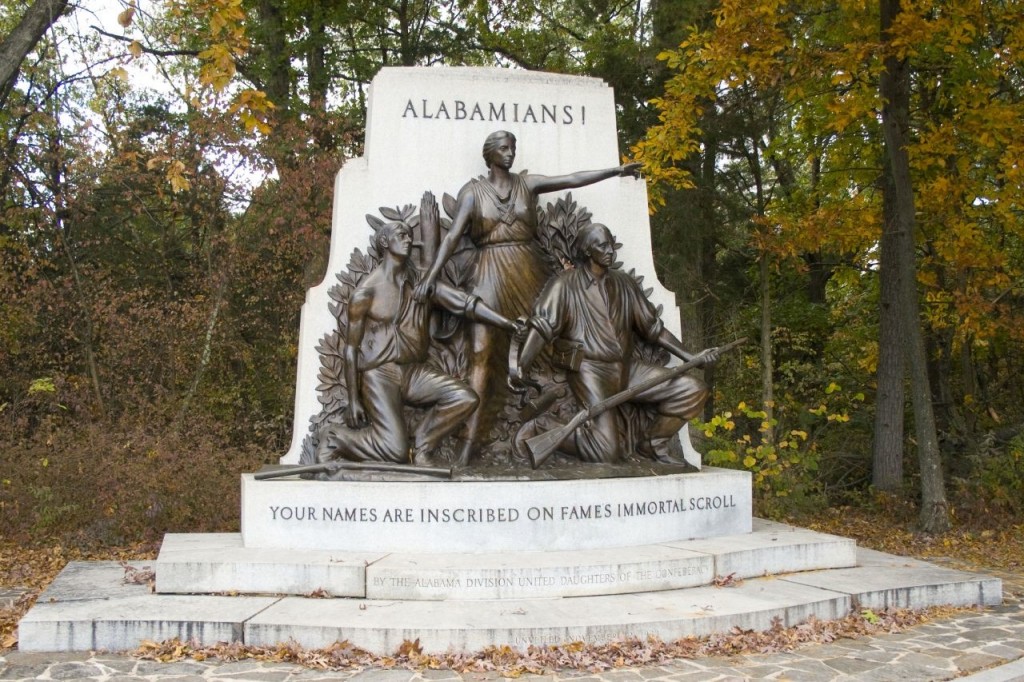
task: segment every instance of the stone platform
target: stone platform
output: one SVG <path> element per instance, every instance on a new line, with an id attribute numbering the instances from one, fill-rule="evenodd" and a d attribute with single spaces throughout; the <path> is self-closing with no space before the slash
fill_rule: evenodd
<path id="1" fill-rule="evenodd" d="M 851 541 L 755 519 L 753 533 L 686 542 L 608 550 L 603 558 L 593 551 L 562 559 L 532 552 L 477 556 L 473 564 L 447 566 L 443 555 L 392 555 L 361 559 L 333 552 L 334 560 L 349 576 L 339 583 L 354 597 L 322 599 L 332 559 L 326 556 L 304 585 L 317 585 L 310 596 L 153 594 L 147 585 L 122 585 L 123 568 L 112 562 L 70 564 L 41 597 L 19 626 L 19 648 L 24 651 L 122 650 L 134 648 L 143 640 L 194 639 L 205 645 L 227 640 L 262 646 L 290 640 L 312 648 L 345 639 L 374 653 L 392 653 L 404 640 L 419 640 L 426 651 L 473 650 L 490 645 L 528 646 L 574 641 L 601 643 L 625 637 L 656 636 L 665 639 L 727 631 L 732 628 L 767 629 L 777 619 L 788 626 L 813 618 L 836 619 L 856 608 L 923 607 L 941 604 L 999 604 L 1002 587 L 999 579 L 942 568 L 910 559 L 855 549 Z M 233 576 L 289 575 L 310 558 L 299 553 L 268 555 L 265 564 L 246 554 L 235 537 L 218 535 L 200 542 L 197 536 L 170 536 L 156 566 L 158 590 L 183 589 L 193 579 L 195 591 L 217 588 L 217 565 Z M 620 571 L 633 573 L 633 580 L 620 580 Z M 249 589 L 260 589 L 259 578 L 253 577 Z"/>
<path id="2" fill-rule="evenodd" d="M 759 520 L 757 532 L 615 549 L 540 552 L 460 553 L 402 553 L 259 549 L 244 547 L 238 534 L 167 534 L 157 562 L 156 592 L 163 593 L 313 594 L 374 600 L 440 601 L 444 600 L 534 599 L 640 593 L 681 589 L 711 584 L 718 576 L 740 579 L 829 568 L 855 567 L 857 550 L 853 540 Z"/>

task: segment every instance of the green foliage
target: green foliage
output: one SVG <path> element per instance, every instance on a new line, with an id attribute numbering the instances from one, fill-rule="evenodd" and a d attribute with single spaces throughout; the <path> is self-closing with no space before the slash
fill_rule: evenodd
<path id="1" fill-rule="evenodd" d="M 658 182 L 652 202 L 674 212 L 672 188 L 691 187 L 704 218 L 715 221 L 717 263 L 739 263 L 749 273 L 744 281 L 718 276 L 708 295 L 741 302 L 740 314 L 705 313 L 698 319 L 708 331 L 732 325 L 757 329 L 763 313 L 770 321 L 772 384 L 780 424 L 790 423 L 791 405 L 814 406 L 815 392 L 829 383 L 862 387 L 866 409 L 852 413 L 840 436 L 822 442 L 821 483 L 825 490 L 865 485 L 878 352 L 878 251 L 883 215 L 881 183 L 885 147 L 879 125 L 879 79 L 887 55 L 907 60 L 912 73 L 908 146 L 920 234 L 918 285 L 926 303 L 921 322 L 931 350 L 929 361 L 941 431 L 951 442 L 972 443 L 1001 420 L 1016 424 L 1024 421 L 1017 380 L 1006 373 L 1018 357 L 1024 335 L 1019 300 L 1022 267 L 1020 233 L 1021 180 L 1018 162 L 1022 115 L 1020 60 L 1012 57 L 1021 46 L 1020 3 L 905 3 L 885 44 L 879 33 L 878 3 L 744 2 L 725 0 L 714 9 L 714 23 L 696 24 L 680 42 L 660 55 L 670 73 L 663 95 L 654 100 L 660 118 L 634 150 L 650 177 Z M 732 374 L 717 378 L 724 393 L 745 397 L 757 394 L 751 378 Z M 756 263 L 771 263 L 770 302 L 755 299 Z M 718 271 L 705 256 L 700 265 L 706 274 Z M 792 293 L 805 288 L 809 293 L 803 300 Z M 748 366 L 752 373 L 769 359 Z"/>
<path id="2" fill-rule="evenodd" d="M 744 396 L 757 395 L 757 358 L 748 352 L 737 364 L 725 362 L 716 370 L 717 402 L 731 407 L 719 409 L 708 421 L 694 423 L 694 433 L 709 440 L 700 445 L 709 464 L 751 471 L 759 513 L 780 517 L 821 507 L 838 493 L 866 485 L 871 422 L 867 393 L 862 389 L 863 374 L 849 369 L 846 359 L 836 355 L 833 348 L 812 343 L 819 335 L 779 325 L 772 337 L 777 351 L 775 397 L 770 416 L 766 405 Z M 783 317 L 780 322 L 799 323 L 800 317 Z M 814 320 L 821 321 L 816 313 L 803 321 Z M 822 378 L 822 366 L 829 374 Z"/>
<path id="3" fill-rule="evenodd" d="M 802 420 L 813 423 L 811 432 L 794 427 L 782 432 L 778 419 L 770 418 L 765 410 L 753 408 L 741 401 L 733 411 L 727 411 L 715 416 L 708 422 L 695 422 L 694 427 L 708 439 L 707 464 L 741 469 L 752 472 L 756 498 L 761 514 L 778 515 L 815 504 L 821 490 L 818 478 L 821 455 L 818 440 L 823 429 L 830 423 L 840 423 L 849 419 L 844 412 L 829 412 L 826 405 L 807 411 L 812 418 Z M 784 434 L 773 441 L 772 434 Z"/>
<path id="4" fill-rule="evenodd" d="M 30 384 L 28 390 L 28 395 L 39 393 L 56 393 L 56 388 L 52 379 L 53 378 L 46 377 L 33 380 Z"/>
<path id="5" fill-rule="evenodd" d="M 992 434 L 988 434 L 968 457 L 969 473 L 967 477 L 954 479 L 954 496 L 960 504 L 962 515 L 984 520 L 999 522 L 1006 519 L 1018 519 L 1024 516 L 1024 434 L 1017 436 L 1003 447 L 997 447 Z"/>
<path id="6" fill-rule="evenodd" d="M 31 533 L 36 534 L 47 534 L 60 530 L 68 518 L 73 516 L 80 511 L 80 504 L 68 501 L 62 504 L 57 502 L 53 489 L 49 486 L 29 486 L 28 493 L 32 500 L 35 519 L 31 526 Z M 44 459 L 40 464 L 44 468 L 48 466 L 48 460 Z"/>

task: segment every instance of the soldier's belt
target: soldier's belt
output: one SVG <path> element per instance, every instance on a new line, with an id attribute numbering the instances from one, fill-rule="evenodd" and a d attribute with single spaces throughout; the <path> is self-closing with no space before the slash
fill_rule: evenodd
<path id="1" fill-rule="evenodd" d="M 552 344 L 552 364 L 557 368 L 573 372 L 578 372 L 580 368 L 583 358 L 583 346 L 582 342 L 565 339 L 556 339 Z"/>

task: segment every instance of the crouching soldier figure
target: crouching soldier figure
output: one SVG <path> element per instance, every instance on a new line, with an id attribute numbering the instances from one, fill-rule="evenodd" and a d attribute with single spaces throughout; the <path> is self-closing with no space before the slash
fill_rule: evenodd
<path id="1" fill-rule="evenodd" d="M 430 453 L 473 413 L 480 399 L 465 382 L 434 369 L 426 363 L 429 348 L 431 305 L 436 305 L 473 320 L 514 332 L 517 325 L 482 303 L 479 298 L 438 282 L 430 299 L 421 303 L 412 296 L 420 276 L 409 260 L 413 241 L 408 227 L 402 223 L 388 223 L 379 229 L 374 239 L 382 260 L 353 291 L 348 307 L 348 331 L 343 350 L 349 404 L 342 424 L 329 424 L 321 430 L 316 459 L 322 463 L 334 459 L 431 465 Z M 427 410 L 410 438 L 402 409 L 408 404 Z M 438 220 L 437 204 L 428 192 L 421 204 L 421 221 Z"/>
<path id="2" fill-rule="evenodd" d="M 632 355 L 637 334 L 686 362 L 694 359 L 671 332 L 665 328 L 656 311 L 632 276 L 612 268 L 615 258 L 615 242 L 607 227 L 594 223 L 581 230 L 576 239 L 576 267 L 562 273 L 549 282 L 535 304 L 528 334 L 520 349 L 519 368 L 510 367 L 510 384 L 520 386 L 543 347 L 552 342 L 579 349 L 578 368 L 567 373 L 569 386 L 581 406 L 588 407 L 654 377 L 669 374 L 669 368 L 638 361 Z M 635 396 L 631 401 L 653 409 L 656 418 L 637 446 L 639 453 L 662 463 L 683 463 L 677 434 L 686 421 L 700 414 L 709 390 L 697 377 L 682 375 L 664 381 Z M 564 439 L 557 449 L 591 463 L 612 463 L 620 461 L 630 446 L 616 408 L 602 413 Z M 713 351 L 704 357 L 704 364 L 718 361 Z M 544 417 L 537 419 L 537 428 L 544 429 Z"/>

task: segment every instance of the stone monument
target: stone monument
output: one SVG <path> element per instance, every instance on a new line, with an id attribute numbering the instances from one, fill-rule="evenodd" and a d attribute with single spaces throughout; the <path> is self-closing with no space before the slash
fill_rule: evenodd
<path id="1" fill-rule="evenodd" d="M 618 156 L 613 92 L 598 79 L 486 68 L 384 68 L 372 82 L 364 156 L 345 163 L 335 182 L 331 251 L 326 280 L 308 292 L 300 330 L 294 437 L 289 451 L 266 472 L 242 474 L 241 533 L 166 535 L 156 567 L 155 588 L 122 585 L 119 565 L 71 563 L 19 625 L 22 650 L 134 649 L 143 640 L 181 639 L 323 646 L 342 640 L 383 655 L 414 639 L 428 652 L 656 636 L 664 639 L 841 617 L 854 608 L 1000 602 L 999 581 L 874 554 L 860 555 L 850 540 L 752 519 L 750 473 L 703 467 L 681 424 L 698 411 L 705 388 L 683 370 L 716 359 L 715 351 L 694 356 L 682 347 L 675 297 L 659 284 L 653 268 L 645 184 Z"/>
<path id="2" fill-rule="evenodd" d="M 679 343 L 680 319 L 673 294 L 659 284 L 652 264 L 646 187 L 635 164 L 620 164 L 612 90 L 596 79 L 489 69 L 382 69 L 372 87 L 365 156 L 346 163 L 336 178 L 331 253 L 326 281 L 309 291 L 302 316 L 293 444 L 280 463 L 301 465 L 323 478 L 348 479 L 342 488 L 294 477 L 272 481 L 243 476 L 242 536 L 246 547 L 446 552 L 604 548 L 750 532 L 750 479 L 746 472 L 702 468 L 683 424 L 699 412 L 707 391 L 697 377 L 667 377 L 669 361 L 714 362 L 715 353 L 693 357 Z M 570 270 L 594 280 L 595 268 L 608 301 L 572 306 L 573 323 L 554 329 L 548 289 L 560 287 Z M 530 450 L 580 412 L 657 376 L 667 380 L 563 433 L 540 457 Z M 600 269 L 580 242 L 597 233 L 607 236 Z M 401 283 L 378 284 L 396 258 L 401 260 Z M 440 483 L 429 466 L 452 467 L 456 485 Z M 393 245 L 386 236 L 397 230 L 406 241 Z M 394 300 L 382 307 L 383 287 Z"/>

